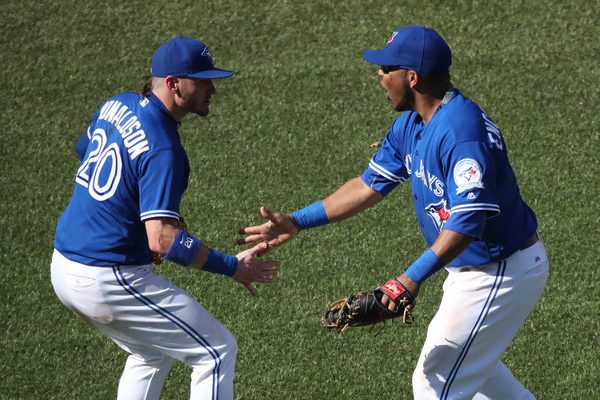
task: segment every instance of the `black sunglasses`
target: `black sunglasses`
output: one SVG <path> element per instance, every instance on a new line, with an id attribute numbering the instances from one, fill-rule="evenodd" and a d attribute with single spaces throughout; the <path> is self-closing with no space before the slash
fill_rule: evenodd
<path id="1" fill-rule="evenodd" d="M 400 66 L 385 66 L 381 65 L 380 68 L 384 74 L 387 74 L 391 72 L 396 71 L 403 68 Z"/>

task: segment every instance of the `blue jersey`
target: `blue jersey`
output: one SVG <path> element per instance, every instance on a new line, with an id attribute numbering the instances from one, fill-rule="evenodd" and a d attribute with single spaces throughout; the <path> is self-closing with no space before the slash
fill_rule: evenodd
<path id="1" fill-rule="evenodd" d="M 479 106 L 455 89 L 447 94 L 429 122 L 425 125 L 417 112 L 405 112 L 394 121 L 380 149 L 374 156 L 362 176 L 362 181 L 385 196 L 400 183 L 410 179 L 417 218 L 421 231 L 430 247 L 437 238 L 441 229 L 448 229 L 477 238 L 448 266 L 481 265 L 507 257 L 522 246 L 537 228 L 537 222 L 534 214 L 521 197 L 515 176 L 509 163 L 505 143 L 499 128 Z"/>
<path id="2" fill-rule="evenodd" d="M 101 266 L 149 264 L 152 260 L 144 221 L 149 218 L 164 217 L 179 219 L 180 201 L 187 186 L 189 174 L 189 163 L 177 130 L 178 124 L 158 98 L 153 95 L 146 97 L 133 93 L 123 93 L 106 101 L 94 115 L 88 129 L 76 147 L 81 162 L 75 177 L 75 186 L 71 200 L 60 219 L 56 231 L 55 248 L 68 258 L 81 264 Z"/>

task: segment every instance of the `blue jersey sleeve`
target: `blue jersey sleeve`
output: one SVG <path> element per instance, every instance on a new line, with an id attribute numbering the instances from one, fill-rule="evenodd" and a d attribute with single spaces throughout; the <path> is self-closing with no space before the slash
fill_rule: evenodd
<path id="1" fill-rule="evenodd" d="M 401 152 L 401 143 L 399 143 L 398 137 L 392 128 L 387 134 L 381 147 L 371 160 L 367 168 L 360 177 L 366 185 L 385 196 L 400 184 L 407 180 L 409 176 Z"/>
<path id="2" fill-rule="evenodd" d="M 497 215 L 501 211 L 497 194 L 497 176 L 495 156 L 493 150 L 489 144 L 476 141 L 458 142 L 444 159 L 444 167 L 447 179 L 449 206 L 451 215 L 462 213 L 469 213 L 474 211 L 482 212 L 489 218 Z M 453 218 L 457 223 L 463 218 Z M 447 222 L 452 226 L 451 219 Z"/>
<path id="3" fill-rule="evenodd" d="M 187 187 L 187 183 L 189 175 L 189 169 L 186 156 L 174 150 L 162 150 L 150 154 L 142 160 L 140 167 L 139 186 L 140 219 L 145 220 L 150 218 L 165 217 L 179 219 L 179 212 L 181 199 Z"/>
<path id="4" fill-rule="evenodd" d="M 473 237 L 478 239 L 482 237 L 485 227 L 485 223 L 487 215 L 485 211 L 466 211 L 462 212 L 457 212 L 450 215 L 443 228 L 449 230 Z"/>
<path id="5" fill-rule="evenodd" d="M 87 150 L 92 134 L 91 128 L 94 123 L 97 119 L 100 111 L 98 110 L 93 115 L 91 124 L 88 127 L 79 140 L 75 145 L 75 151 L 78 157 L 80 162 L 82 162 Z"/>
<path id="6" fill-rule="evenodd" d="M 79 140 L 75 145 L 75 151 L 78 157 L 80 162 L 82 162 L 88 147 L 90 138 L 90 131 L 89 133 L 90 128 L 88 128 L 87 132 L 84 133 Z"/>

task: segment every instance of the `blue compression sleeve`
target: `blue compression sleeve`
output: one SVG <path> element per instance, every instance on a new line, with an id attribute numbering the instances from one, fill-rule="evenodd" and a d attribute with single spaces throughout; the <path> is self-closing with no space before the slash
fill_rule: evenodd
<path id="1" fill-rule="evenodd" d="M 321 200 L 319 200 L 303 208 L 293 212 L 291 216 L 296 223 L 300 230 L 316 227 L 330 223 L 330 221 L 326 213 L 325 209 Z"/>
<path id="2" fill-rule="evenodd" d="M 406 270 L 406 274 L 414 281 L 420 284 L 421 283 L 434 273 L 440 269 L 445 265 L 435 253 L 430 249 L 429 249 L 420 257 Z"/>

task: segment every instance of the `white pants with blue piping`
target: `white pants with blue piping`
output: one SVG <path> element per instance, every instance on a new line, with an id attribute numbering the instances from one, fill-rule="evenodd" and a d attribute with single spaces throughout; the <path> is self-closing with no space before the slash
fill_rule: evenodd
<path id="1" fill-rule="evenodd" d="M 540 299 L 548 276 L 548 259 L 543 243 L 539 241 L 526 249 L 517 251 L 505 260 L 475 267 L 447 268 L 449 274 L 443 285 L 444 292 L 439 309 L 429 325 L 426 339 L 412 379 L 414 398 L 419 400 L 440 399 L 515 400 L 534 399 L 533 395 L 513 375 L 500 359 L 503 353 Z"/>
<path id="2" fill-rule="evenodd" d="M 130 353 L 120 380 L 118 391 L 118 400 L 150 400 L 159 399 L 164 381 L 175 361 L 182 361 L 192 368 L 190 399 L 224 400 L 233 399 L 233 381 L 237 344 L 232 334 L 199 303 L 186 292 L 168 280 L 154 274 L 150 265 L 130 267 L 121 266 L 107 267 L 97 267 L 80 264 L 69 260 L 55 250 L 53 256 L 51 268 L 51 278 L 56 294 L 64 304 L 87 322 L 108 336 L 123 349 Z"/>

